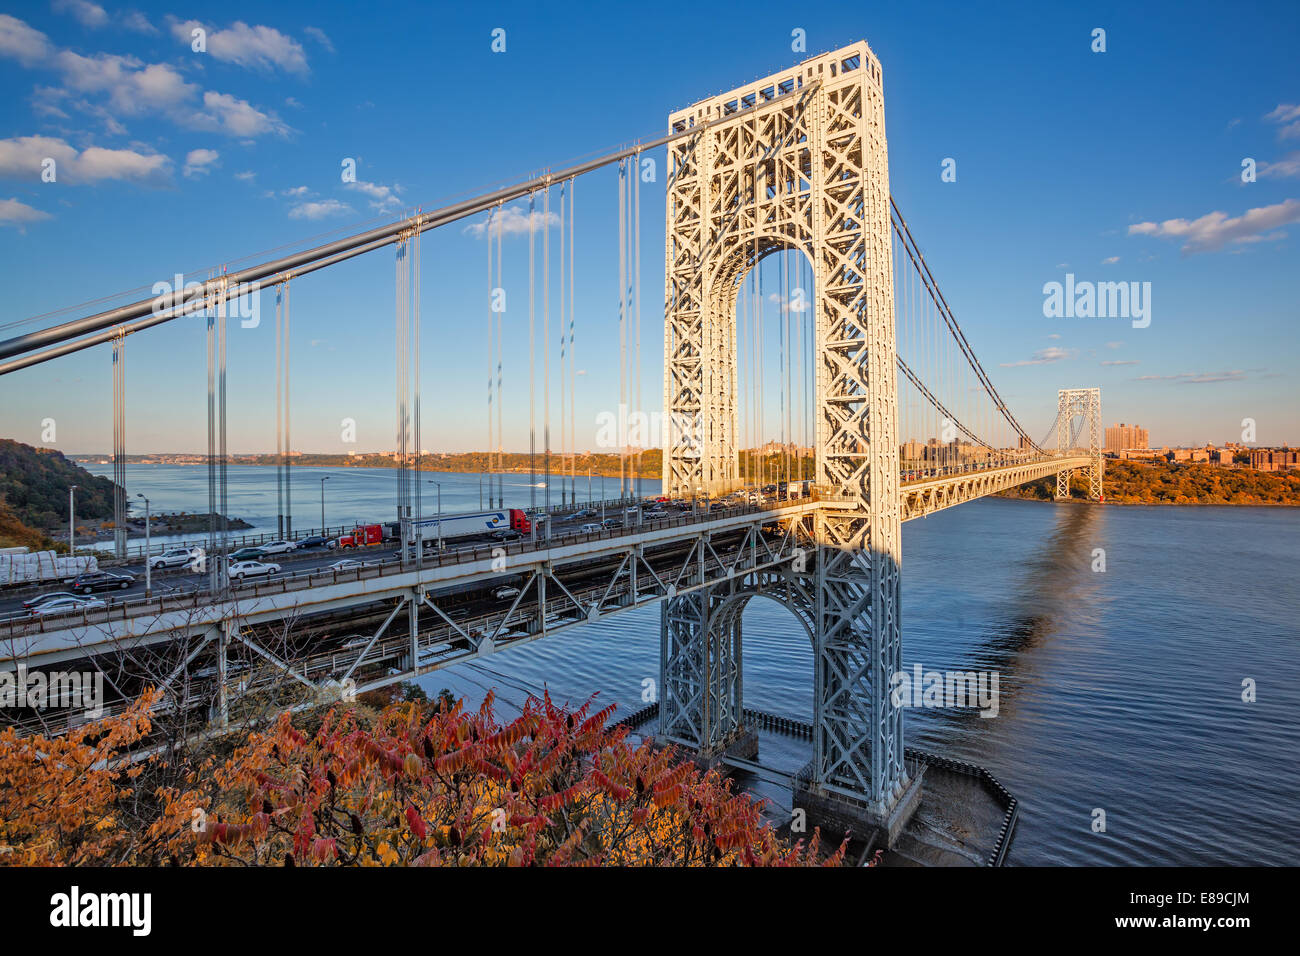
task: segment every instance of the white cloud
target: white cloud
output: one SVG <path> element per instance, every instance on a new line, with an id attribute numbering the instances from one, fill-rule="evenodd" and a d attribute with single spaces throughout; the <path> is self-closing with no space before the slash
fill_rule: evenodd
<path id="1" fill-rule="evenodd" d="M 315 220 L 352 211 L 351 207 L 346 204 L 334 199 L 300 203 L 292 208 L 289 213 L 289 218 Z"/>
<path id="2" fill-rule="evenodd" d="M 1210 373 L 1183 373 L 1171 375 L 1146 375 L 1137 377 L 1136 381 L 1169 381 L 1188 384 L 1195 384 L 1244 381 L 1247 377 L 1247 370 L 1233 370 Z"/>
<path id="3" fill-rule="evenodd" d="M 147 154 L 128 149 L 115 150 L 98 147 L 90 147 L 80 152 L 61 138 L 41 136 L 28 136 L 0 140 L 0 176 L 40 181 L 43 161 L 48 158 L 55 160 L 56 181 L 68 184 L 86 184 L 104 180 L 122 180 L 148 185 L 162 185 L 170 179 L 171 160 L 163 154 Z"/>
<path id="4" fill-rule="evenodd" d="M 323 30 L 314 26 L 308 26 L 304 28 L 304 33 L 311 37 L 328 52 L 333 53 L 335 50 L 333 43 Z"/>
<path id="5" fill-rule="evenodd" d="M 250 137 L 266 133 L 285 135 L 289 132 L 289 127 L 281 121 L 275 113 L 259 111 L 248 102 L 228 94 L 206 91 L 203 95 L 204 109 L 192 114 L 190 121 L 196 128 L 212 130 L 235 136 Z"/>
<path id="6" fill-rule="evenodd" d="M 87 0 L 53 0 L 52 7 L 57 12 L 71 14 L 82 26 L 92 29 L 98 29 L 107 25 L 109 18 L 105 10 L 100 6 Z"/>
<path id="7" fill-rule="evenodd" d="M 141 13 L 137 11 L 133 11 L 123 15 L 122 24 L 126 29 L 139 33 L 152 35 L 158 33 L 158 28 Z"/>
<path id="8" fill-rule="evenodd" d="M 1278 133 L 1278 139 L 1300 138 L 1300 105 L 1292 104 L 1280 104 L 1273 110 L 1264 116 L 1265 120 L 1276 124 L 1280 127 Z"/>
<path id="9" fill-rule="evenodd" d="M 1128 366 L 1140 364 L 1138 360 L 1107 360 L 1100 363 L 1102 367 L 1117 366 Z"/>
<path id="10" fill-rule="evenodd" d="M 16 59 L 24 66 L 31 67 L 47 59 L 53 50 L 45 34 L 31 27 L 23 21 L 7 14 L 0 14 L 0 56 Z"/>
<path id="11" fill-rule="evenodd" d="M 530 219 L 526 207 L 520 206 L 506 206 L 492 217 L 492 236 L 504 235 L 527 234 L 530 229 Z M 542 210 L 534 210 L 532 217 L 533 228 L 540 231 L 549 226 L 559 226 L 559 216 L 552 211 L 547 219 Z M 478 238 L 483 237 L 487 231 L 487 220 L 468 225 L 463 232 Z"/>
<path id="12" fill-rule="evenodd" d="M 1284 238 L 1284 232 L 1267 235 L 1280 227 L 1300 220 L 1300 200 L 1290 199 L 1274 205 L 1249 209 L 1243 216 L 1231 218 L 1222 211 L 1211 212 L 1195 220 L 1177 219 L 1166 220 L 1160 223 L 1146 222 L 1129 225 L 1128 235 L 1144 235 L 1185 240 L 1181 250 L 1185 254 L 1218 250 L 1228 243 L 1242 243 Z"/>
<path id="13" fill-rule="evenodd" d="M 304 185 L 303 185 L 282 190 L 281 195 L 291 197 L 306 197 L 310 192 L 309 188 Z"/>
<path id="14" fill-rule="evenodd" d="M 1049 364 L 1075 357 L 1075 351 L 1052 346 L 1044 349 L 1036 350 L 1030 359 L 1007 363 L 1000 363 L 1002 367 L 1018 367 L 1036 365 Z"/>
<path id="15" fill-rule="evenodd" d="M 255 178 L 257 174 L 253 171 L 244 171 L 233 174 L 235 179 L 246 182 L 252 182 Z"/>
<path id="16" fill-rule="evenodd" d="M 1111 256 L 1113 257 L 1108 257 L 1102 260 L 1102 265 L 1112 265 L 1117 263 L 1120 261 L 1120 257 L 1116 256 Z"/>
<path id="17" fill-rule="evenodd" d="M 210 172 L 210 167 L 219 159 L 219 153 L 215 150 L 203 148 L 191 150 L 187 155 L 182 173 L 187 177 L 194 177 L 206 175 Z"/>
<path id="18" fill-rule="evenodd" d="M 0 200 L 0 225 L 13 225 L 23 232 L 26 224 L 41 221 L 51 218 L 49 214 L 25 204 L 14 198 Z"/>
<path id="19" fill-rule="evenodd" d="M 136 58 L 100 53 L 89 58 L 65 49 L 56 56 L 55 63 L 64 76 L 65 85 L 76 92 L 92 94 L 105 94 L 111 107 L 119 113 L 134 115 L 152 111 L 170 111 L 192 97 L 199 87 L 186 81 L 176 68 L 166 64 L 144 64 Z"/>
<path id="20" fill-rule="evenodd" d="M 402 202 L 396 194 L 398 188 L 364 181 L 356 181 L 345 184 L 345 188 L 362 193 L 370 199 L 369 205 L 374 210 L 383 212 L 393 208 L 400 208 Z"/>
<path id="21" fill-rule="evenodd" d="M 1300 177 L 1300 152 L 1292 152 L 1285 158 L 1273 163 L 1263 161 L 1257 164 L 1258 176 L 1272 178 L 1289 178 Z"/>
<path id="22" fill-rule="evenodd" d="M 253 27 L 239 20 L 225 30 L 209 28 L 197 20 L 179 21 L 172 19 L 169 23 L 172 34 L 188 47 L 192 42 L 192 31 L 196 28 L 205 29 L 207 53 L 218 60 L 261 71 L 270 71 L 277 68 L 294 73 L 308 73 L 308 66 L 304 50 L 299 42 L 271 27 L 259 25 Z"/>

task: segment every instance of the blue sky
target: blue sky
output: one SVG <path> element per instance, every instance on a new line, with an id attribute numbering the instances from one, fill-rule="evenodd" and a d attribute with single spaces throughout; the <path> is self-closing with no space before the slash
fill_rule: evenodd
<path id="1" fill-rule="evenodd" d="M 1068 10 L 1040 4 L 748 4 L 742 17 L 725 7 L 667 3 L 556 8 L 535 4 L 103 4 L 62 0 L 7 8 L 0 27 L 0 251 L 4 280 L 0 338 L 50 323 L 26 319 L 93 300 L 131 301 L 176 272 L 196 274 L 323 234 L 337 235 L 661 132 L 670 111 L 829 49 L 865 38 L 883 63 L 892 188 L 973 347 L 1011 407 L 1036 435 L 1052 421 L 1058 386 L 1101 386 L 1104 420 L 1145 424 L 1157 445 L 1239 440 L 1242 418 L 1256 419 L 1260 444 L 1300 443 L 1296 387 L 1300 209 L 1300 8 L 1295 5 L 1107 4 Z M 293 284 L 294 447 L 318 452 L 393 448 L 393 258 L 386 249 Z M 485 244 L 459 224 L 423 240 L 424 446 L 448 451 L 485 447 Z M 579 448 L 591 447 L 597 413 L 617 405 L 616 178 L 608 172 L 578 181 Z M 163 326 L 128 339 L 128 451 L 197 451 L 205 447 L 206 356 L 199 322 Z M 43 419 L 57 421 L 56 447 L 75 453 L 111 448 L 111 364 L 107 345 L 0 378 L 0 434 L 40 444 Z M 230 440 L 233 452 L 274 450 L 274 307 L 266 292 L 258 328 L 230 328 Z M 642 360 L 645 406 L 657 411 L 661 392 L 663 178 L 643 186 Z M 1045 318 L 1043 286 L 1070 273 L 1079 281 L 1150 282 L 1151 325 L 1138 329 L 1126 319 Z M 527 448 L 526 239 L 507 236 L 505 265 L 512 303 L 507 322 L 507 447 Z M 357 444 L 340 442 L 340 419 L 357 420 Z M 359 185 L 340 182 L 343 159 L 356 159 Z M 808 54 L 791 51 L 792 30 L 806 30 Z M 207 52 L 191 51 L 193 27 L 207 31 Z M 57 181 L 41 182 L 42 159 L 56 159 Z M 491 51 L 492 29 L 506 30 L 506 52 Z M 956 160 L 956 182 L 941 181 L 943 159 Z M 1091 51 L 1096 27 L 1106 30 L 1106 52 Z M 1257 180 L 1242 182 L 1243 159 L 1255 160 Z"/>

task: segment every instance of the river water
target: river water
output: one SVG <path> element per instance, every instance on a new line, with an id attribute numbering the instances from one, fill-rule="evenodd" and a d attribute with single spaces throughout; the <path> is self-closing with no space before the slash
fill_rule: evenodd
<path id="1" fill-rule="evenodd" d="M 987 766 L 1021 800 L 1021 817 L 1008 864 L 1290 864 L 1300 856 L 1300 638 L 1296 576 L 1300 547 L 1300 509 L 1203 507 L 1111 507 L 984 499 L 903 525 L 903 668 L 996 672 L 999 681 L 998 714 L 984 719 L 973 710 L 909 709 L 905 721 L 906 743 Z M 614 702 L 623 716 L 642 706 L 643 680 L 658 680 L 658 611 L 651 608 L 583 626 L 476 663 L 441 670 L 420 681 L 431 694 L 446 686 L 475 706 L 492 687 L 504 718 L 545 686 L 559 700 Z M 743 619 L 745 705 L 806 720 L 812 715 L 812 654 L 807 638 L 788 611 L 767 600 L 749 605 Z M 326 522 L 392 518 L 396 479 L 381 469 L 303 469 L 294 473 L 295 526 L 318 525 L 320 478 L 326 475 Z M 147 493 L 155 510 L 208 511 L 205 467 L 132 465 L 127 469 L 130 491 Z M 275 529 L 275 470 L 242 466 L 229 468 L 229 512 L 264 530 Z M 447 512 L 478 507 L 478 475 L 438 475 Z M 507 475 L 506 505 L 525 506 L 545 489 L 529 487 L 528 476 Z M 1257 700 L 1243 702 L 1243 681 L 1254 681 Z M 435 486 L 426 485 L 425 512 L 435 510 Z M 617 494 L 618 479 L 606 479 L 606 494 Z M 1105 813 L 1105 832 L 1095 832 L 1099 809 Z"/>

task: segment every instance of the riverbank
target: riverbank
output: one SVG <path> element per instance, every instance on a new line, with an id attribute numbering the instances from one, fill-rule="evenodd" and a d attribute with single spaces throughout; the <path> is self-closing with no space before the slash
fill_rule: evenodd
<path id="1" fill-rule="evenodd" d="M 1103 467 L 1103 494 L 1107 504 L 1128 505 L 1276 506 L 1281 507 L 1300 507 L 1300 472 L 1264 472 L 1244 467 L 1226 467 L 1204 463 L 1147 462 L 1105 460 Z M 1002 498 L 1055 501 L 1056 477 L 1050 476 L 999 494 Z M 1071 500 L 1087 500 L 1089 490 L 1086 477 L 1076 471 L 1070 482 Z"/>

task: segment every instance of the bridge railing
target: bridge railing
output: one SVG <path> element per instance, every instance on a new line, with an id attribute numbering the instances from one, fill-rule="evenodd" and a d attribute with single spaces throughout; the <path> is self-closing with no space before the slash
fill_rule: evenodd
<path id="1" fill-rule="evenodd" d="M 556 546 L 617 539 L 650 531 L 710 523 L 719 519 L 771 512 L 789 507 L 789 501 L 772 501 L 758 504 L 744 504 L 708 512 L 687 512 L 677 516 L 643 520 L 640 524 L 591 532 L 574 531 L 535 540 L 529 538 L 491 544 L 475 544 L 443 549 L 423 555 L 419 562 L 398 558 L 367 562 L 354 569 L 317 569 L 274 577 L 248 584 L 232 584 L 229 595 L 221 599 L 230 602 L 328 585 L 492 559 L 504 553 L 517 555 L 546 550 Z M 57 615 L 13 616 L 0 623 L 9 639 L 72 627 L 99 626 L 148 614 L 195 610 L 213 605 L 214 601 L 208 590 L 196 590 L 148 598 L 136 598 L 119 601 L 109 599 L 103 609 L 84 609 Z M 814 501 L 816 496 L 808 496 L 798 502 Z"/>

